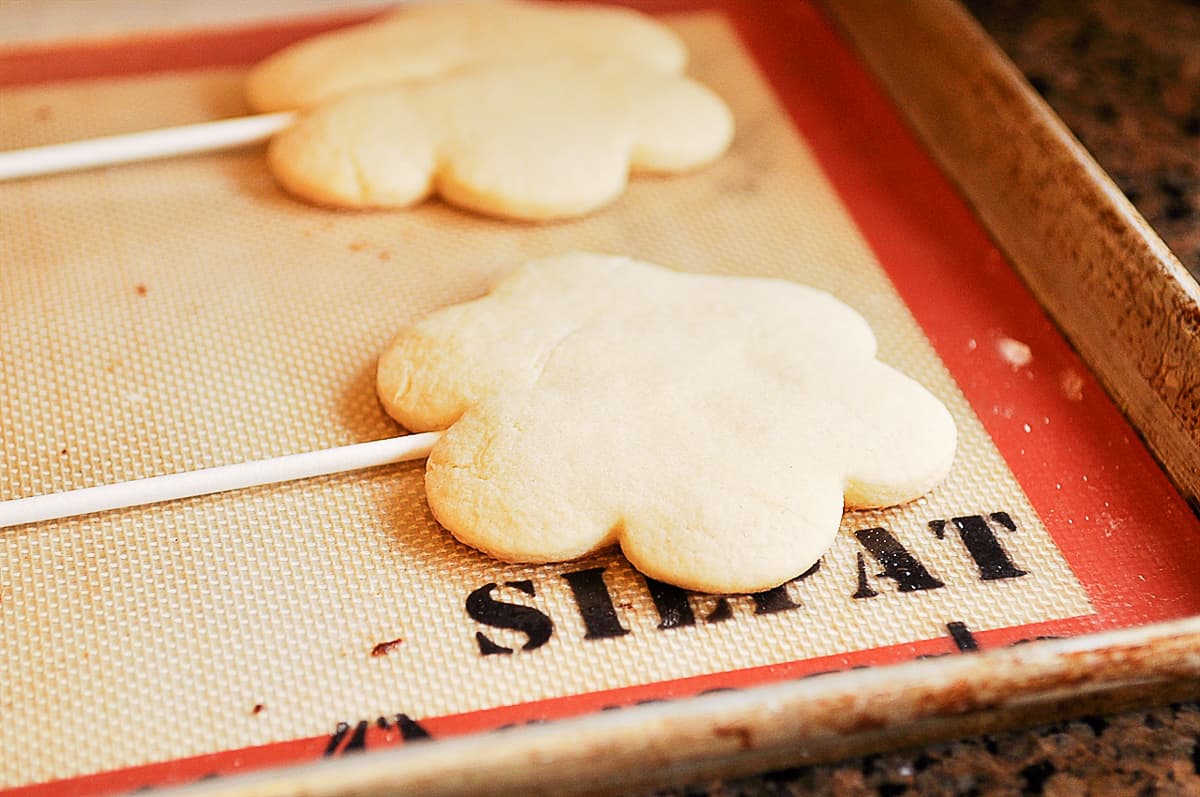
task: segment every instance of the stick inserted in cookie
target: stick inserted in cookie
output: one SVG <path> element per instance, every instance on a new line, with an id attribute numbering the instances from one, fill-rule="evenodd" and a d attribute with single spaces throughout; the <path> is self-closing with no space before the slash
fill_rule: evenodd
<path id="1" fill-rule="evenodd" d="M 441 433 L 426 432 L 334 448 L 289 455 L 263 460 L 221 466 L 63 492 L 40 495 L 0 502 L 0 528 L 154 503 L 379 466 L 426 457 Z"/>
<path id="2" fill-rule="evenodd" d="M 278 112 L 139 132 L 0 152 L 0 181 L 88 169 L 97 167 L 232 149 L 264 142 L 294 122 L 295 112 Z"/>

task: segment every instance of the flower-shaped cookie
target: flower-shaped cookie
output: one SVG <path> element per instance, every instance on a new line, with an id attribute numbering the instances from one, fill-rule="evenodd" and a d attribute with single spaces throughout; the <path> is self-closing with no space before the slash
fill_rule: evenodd
<path id="1" fill-rule="evenodd" d="M 727 106 L 708 89 L 688 79 L 620 58 L 600 61 L 570 58 L 531 64 L 488 65 L 415 84 L 351 95 L 315 109 L 271 141 L 268 156 L 271 169 L 285 189 L 317 203 L 345 207 L 404 207 L 437 193 L 455 205 L 503 218 L 543 220 L 581 215 L 606 205 L 622 193 L 630 172 L 671 173 L 696 168 L 718 157 L 729 145 L 734 126 Z"/>
<path id="2" fill-rule="evenodd" d="M 307 39 L 276 53 L 252 69 L 245 85 L 250 106 L 262 112 L 310 107 L 359 90 L 432 77 L 486 63 L 537 62 L 565 55 L 596 59 L 616 57 L 638 62 L 663 72 L 682 73 L 687 57 L 685 46 L 671 30 L 655 20 L 628 9 L 581 3 L 530 2 L 525 0 L 411 3 L 376 21 Z"/>
<path id="3" fill-rule="evenodd" d="M 430 509 L 459 540 L 503 560 L 525 562 L 565 561 L 617 542 L 633 565 L 647 575 L 686 588 L 715 592 L 744 592 L 770 588 L 803 572 L 823 554 L 839 527 L 843 508 L 892 505 L 920 497 L 945 476 L 953 458 L 957 431 L 945 407 L 919 384 L 875 359 L 875 340 L 864 319 L 825 292 L 778 280 L 684 275 L 629 259 L 591 254 L 575 254 L 526 264 L 482 299 L 438 311 L 399 334 L 379 362 L 378 390 L 387 411 L 410 431 L 446 430 L 427 461 L 426 488 Z"/>

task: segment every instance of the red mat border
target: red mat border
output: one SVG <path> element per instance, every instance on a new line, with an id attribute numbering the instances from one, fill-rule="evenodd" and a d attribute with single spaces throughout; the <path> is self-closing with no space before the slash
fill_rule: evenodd
<path id="1" fill-rule="evenodd" d="M 639 0 L 630 4 L 651 12 L 711 10 L 723 12 L 736 27 L 906 303 L 958 383 L 1091 598 L 1096 615 L 977 633 L 981 648 L 1002 646 L 1040 635 L 1068 635 L 1200 613 L 1200 588 L 1172 552 L 1200 545 L 1200 525 L 1136 435 L 986 235 L 968 207 L 912 135 L 856 56 L 813 5 L 729 0 Z M 290 42 L 368 18 L 357 13 L 273 24 L 0 50 L 0 87 L 250 64 Z M 473 732 L 510 724 L 563 717 L 646 700 L 682 697 L 713 689 L 755 685 L 860 665 L 881 664 L 957 650 L 947 638 L 860 652 L 419 720 L 434 737 Z M 321 736 L 160 763 L 0 791 L 5 797 L 116 792 L 316 759 L 324 754 L 331 737 Z M 1034 356 L 1027 366 L 1016 368 L 996 348 L 1003 336 L 1029 344 Z M 400 743 L 397 731 L 371 727 L 369 745 Z"/>

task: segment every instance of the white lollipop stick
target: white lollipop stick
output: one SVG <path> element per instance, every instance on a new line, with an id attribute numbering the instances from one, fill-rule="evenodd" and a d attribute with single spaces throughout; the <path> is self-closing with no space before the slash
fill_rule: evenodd
<path id="1" fill-rule="evenodd" d="M 0 528 L 46 520 L 63 518 L 110 510 L 373 467 L 426 457 L 441 433 L 427 432 L 335 448 L 148 478 L 0 502 Z"/>
<path id="2" fill-rule="evenodd" d="M 70 142 L 66 143 L 0 152 L 0 181 L 140 161 L 229 149 L 263 142 L 292 124 L 295 118 L 295 112 L 279 112 Z"/>

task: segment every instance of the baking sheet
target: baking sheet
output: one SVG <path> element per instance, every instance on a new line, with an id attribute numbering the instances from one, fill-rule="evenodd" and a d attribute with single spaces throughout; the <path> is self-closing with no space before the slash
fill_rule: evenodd
<path id="1" fill-rule="evenodd" d="M 4 323 L 2 497 L 12 497 L 366 440 L 396 433 L 372 396 L 372 362 L 397 327 L 432 308 L 478 295 L 495 276 L 527 258 L 572 249 L 621 252 L 689 271 L 783 276 L 833 291 L 872 321 L 884 359 L 922 380 L 952 407 L 963 438 L 952 479 L 928 498 L 897 510 L 850 513 L 821 568 L 782 590 L 754 597 L 686 597 L 645 582 L 612 553 L 565 565 L 523 568 L 498 564 L 452 542 L 427 515 L 418 464 L 11 530 L 0 536 L 0 677 L 14 687 L 5 708 L 3 786 L 23 786 L 132 768 L 130 785 L 239 769 L 245 759 L 274 763 L 575 713 L 642 700 L 1173 617 L 1200 610 L 1200 594 L 1186 579 L 1177 541 L 1197 538 L 1196 524 L 1087 373 L 1037 310 L 995 251 L 873 94 L 819 16 L 806 7 L 788 22 L 811 46 L 799 61 L 751 13 L 677 12 L 667 17 L 692 47 L 694 73 L 732 103 L 740 130 L 732 153 L 710 170 L 681 179 L 637 181 L 617 206 L 588 220 L 548 226 L 506 225 L 433 203 L 409 213 L 335 213 L 298 204 L 275 189 L 257 150 L 69 175 L 0 187 L 0 307 Z M 213 66 L 161 73 L 6 87 L 0 146 L 13 147 L 241 113 L 239 67 Z M 530 607 L 554 629 L 547 644 L 522 651 L 529 636 L 495 626 L 496 615 L 465 606 L 480 591 L 491 599 Z M 18 743 L 23 729 L 79 709 L 89 707 L 87 736 L 50 735 L 35 747 Z M 70 782 L 72 790 L 111 788 L 113 776 Z M 612 611 L 606 624 L 580 609 L 591 600 Z"/>

